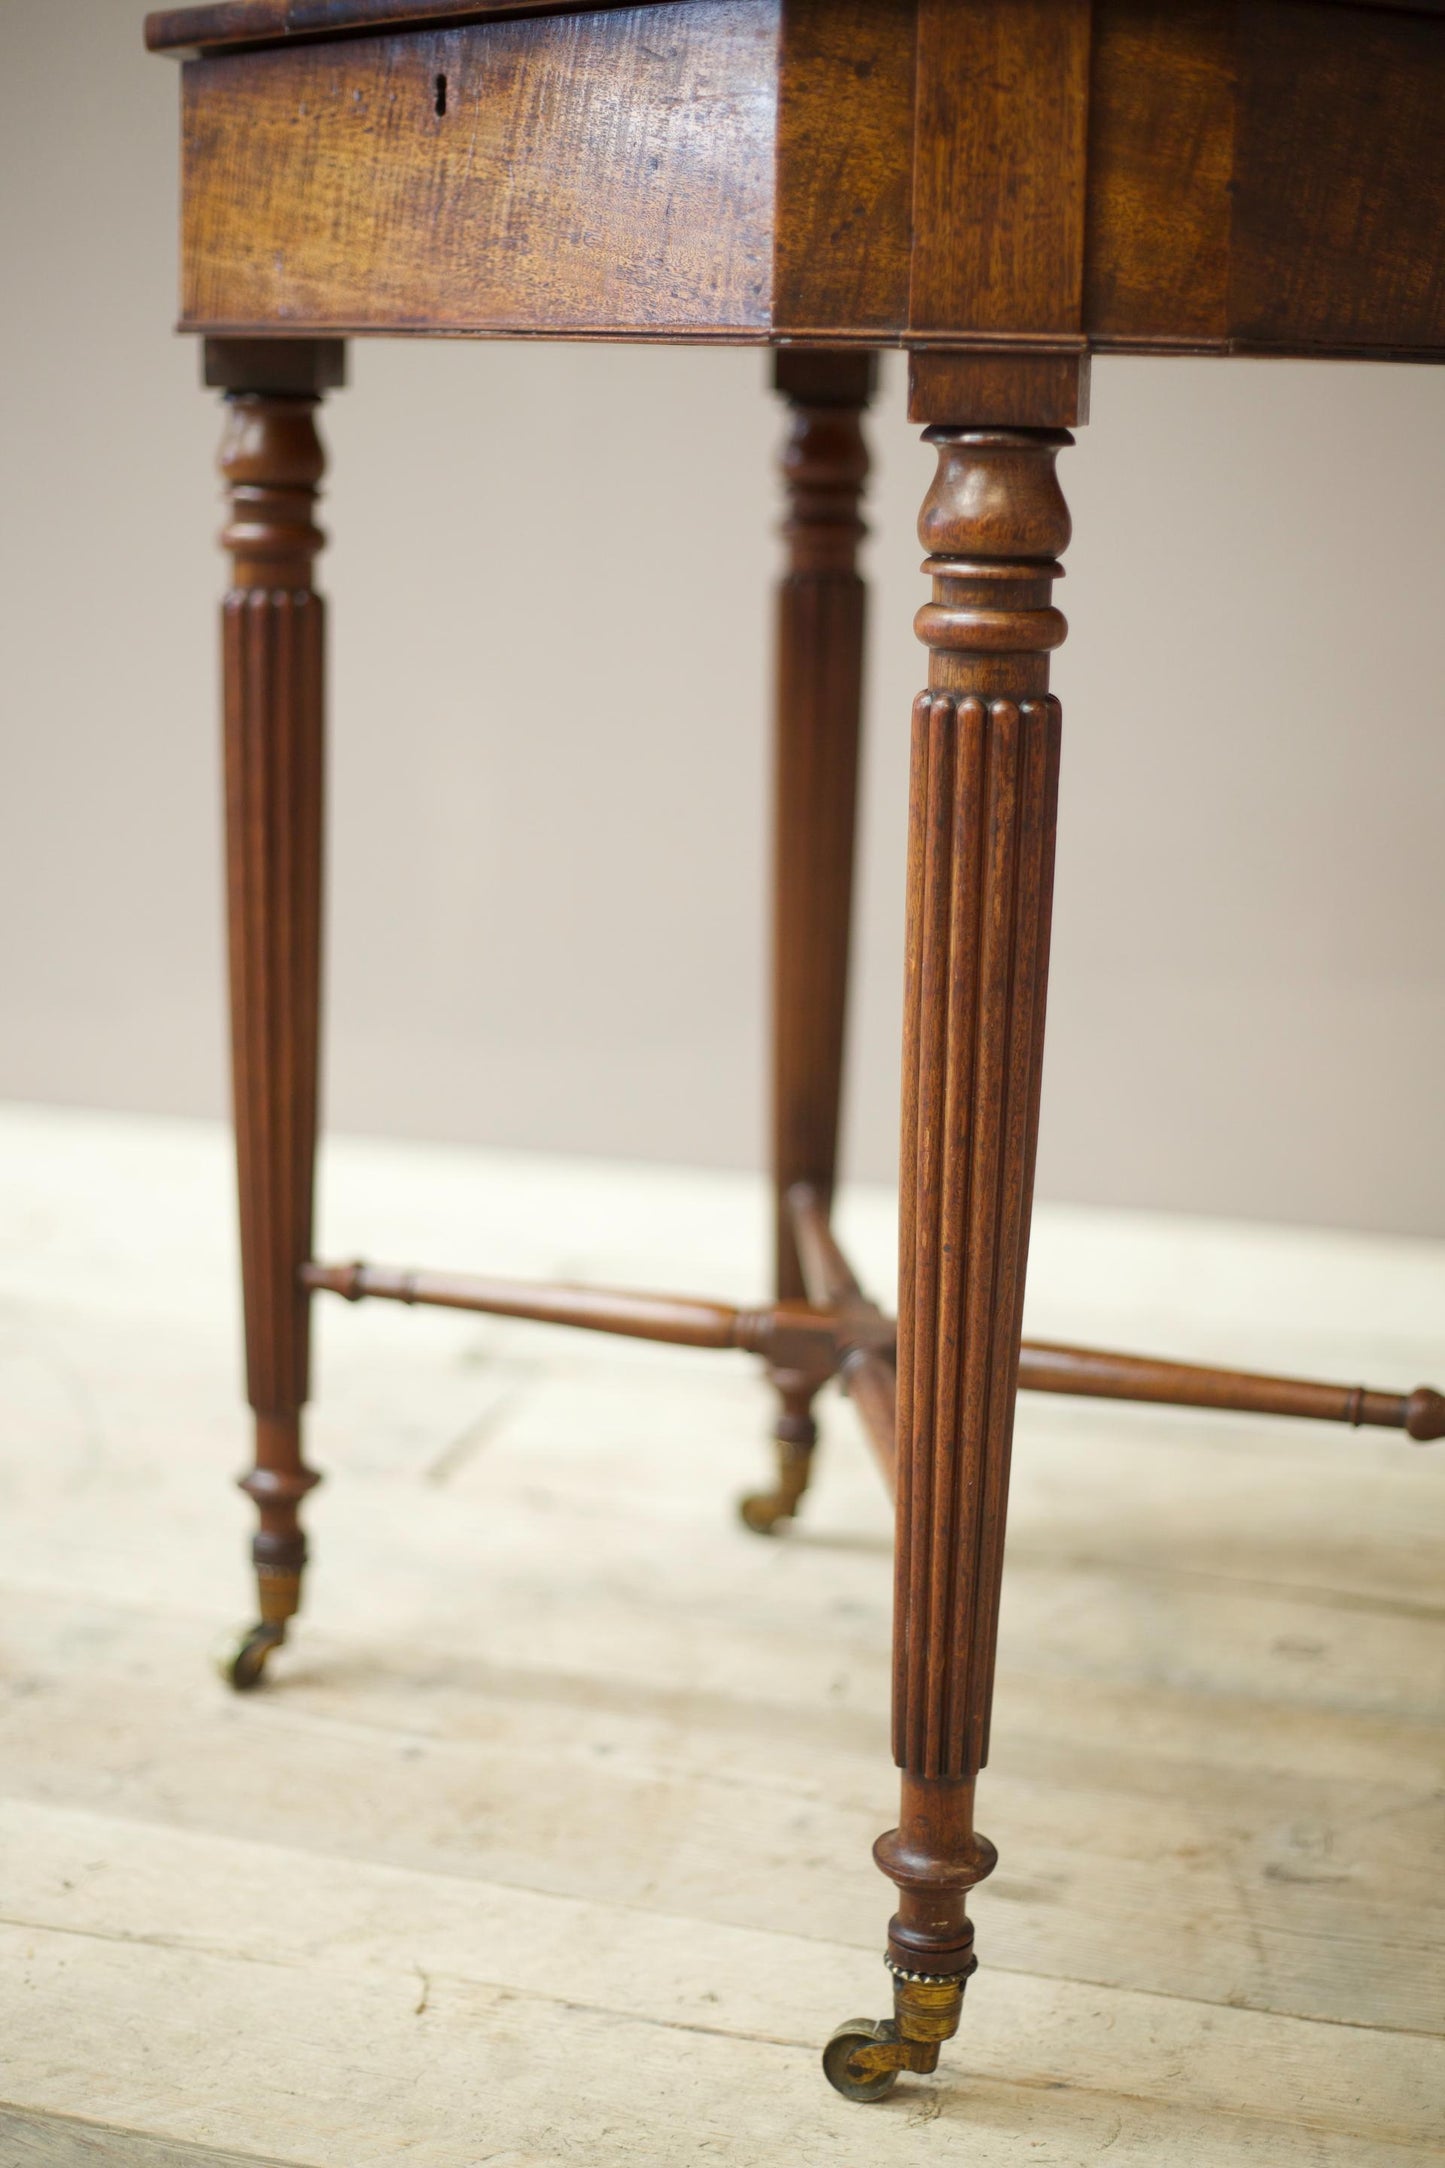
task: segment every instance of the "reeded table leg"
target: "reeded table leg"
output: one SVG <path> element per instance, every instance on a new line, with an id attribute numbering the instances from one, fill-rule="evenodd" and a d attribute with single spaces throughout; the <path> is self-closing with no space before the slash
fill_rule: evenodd
<path id="1" fill-rule="evenodd" d="M 322 816 L 324 607 L 313 585 L 313 563 L 325 540 L 313 517 L 325 460 L 314 419 L 321 388 L 339 380 L 339 349 L 328 341 L 279 350 L 262 342 L 213 342 L 207 353 L 208 381 L 225 387 L 229 412 L 221 458 L 232 514 L 222 540 L 233 557 L 232 585 L 223 605 L 223 663 L 231 1021 L 248 1397 L 255 1414 L 255 1467 L 241 1482 L 260 1510 L 253 1548 L 261 1614 L 228 1667 L 233 1686 L 252 1687 L 297 1609 L 306 1550 L 297 1507 L 317 1478 L 302 1459 L 301 1410 L 308 1396 L 309 1294 L 299 1275 L 311 1255 L 313 1175 L 317 1122 Z"/>
<path id="2" fill-rule="evenodd" d="M 773 1156 L 776 1212 L 776 1287 L 779 1300 L 803 1300 L 805 1291 L 785 1198 L 793 1183 L 808 1182 L 827 1204 L 835 1175 L 848 977 L 866 592 L 857 570 L 857 548 L 865 531 L 858 507 L 869 464 L 861 418 L 876 386 L 876 356 L 787 348 L 774 356 L 775 386 L 788 402 L 789 432 L 781 463 L 787 492 L 787 569 L 778 589 L 774 810 Z M 774 1368 L 769 1372 L 779 1395 L 777 1487 L 742 1501 L 742 1518 L 757 1532 L 770 1533 L 794 1514 L 807 1483 L 817 1433 L 811 1406 L 829 1372 Z"/>
<path id="3" fill-rule="evenodd" d="M 1067 629 L 1049 599 L 1070 524 L 1054 470 L 1064 431 L 930 428 L 939 468 L 919 521 L 935 592 L 916 624 L 931 652 L 930 687 L 914 708 L 902 1148 L 894 1716 L 895 1757 L 903 1772 L 901 1826 L 880 1839 L 874 1856 L 901 1892 L 886 1955 L 894 1978 L 895 2018 L 840 2027 L 824 2057 L 829 2079 L 853 2099 L 881 2098 L 902 2068 L 930 2071 L 959 2021 L 964 1984 L 975 1965 L 966 1893 L 993 1868 L 994 1849 L 973 1830 L 974 1781 L 986 1755 L 1038 1116 L 1056 812 L 1060 711 L 1047 691 L 1048 657 Z"/>

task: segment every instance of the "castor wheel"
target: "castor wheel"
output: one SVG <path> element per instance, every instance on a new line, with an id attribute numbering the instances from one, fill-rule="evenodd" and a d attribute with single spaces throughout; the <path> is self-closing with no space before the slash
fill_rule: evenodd
<path id="1" fill-rule="evenodd" d="M 927 2075 L 937 2070 L 941 2045 L 958 2031 L 966 1971 L 951 1975 L 934 1975 L 901 1970 L 891 1957 L 886 1961 L 893 1978 L 895 2016 L 877 2023 L 863 2018 L 849 2021 L 834 2032 L 823 2053 L 823 2068 L 830 2083 L 846 2098 L 860 2102 L 879 2101 L 891 2091 L 901 2070 Z"/>
<path id="2" fill-rule="evenodd" d="M 253 1691 L 261 1682 L 266 1662 L 272 1651 L 282 1643 L 285 1637 L 284 1627 L 260 1623 L 247 1632 L 234 1652 L 223 1660 L 220 1668 L 227 1683 L 237 1692 Z"/>
<path id="3" fill-rule="evenodd" d="M 857 2018 L 840 2025 L 831 2036 L 822 2055 L 823 2069 L 831 2085 L 845 2098 L 862 2104 L 881 2100 L 893 2090 L 899 2076 L 900 2062 L 884 2063 L 878 2050 L 891 2048 L 895 2056 L 898 2052 L 898 2030 L 894 2020 L 873 2021 Z"/>
<path id="4" fill-rule="evenodd" d="M 796 1503 L 777 1492 L 747 1495 L 738 1501 L 738 1514 L 744 1525 L 756 1535 L 775 1536 L 784 1524 L 793 1517 Z"/>

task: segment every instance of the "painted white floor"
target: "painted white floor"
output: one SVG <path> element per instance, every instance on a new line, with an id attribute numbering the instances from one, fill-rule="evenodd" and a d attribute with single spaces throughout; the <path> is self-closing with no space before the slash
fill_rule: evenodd
<path id="1" fill-rule="evenodd" d="M 260 1696 L 230 1697 L 207 1659 L 249 1610 L 231 1238 L 226 1140 L 207 1126 L 0 1109 L 0 1706 L 0 2162 L 181 2168 L 241 2160 L 341 2168 L 527 2168 L 553 2163 L 886 2168 L 886 2164 L 1371 2168 L 1445 2157 L 1441 1872 L 1445 1457 L 1374 1434 L 1032 1398 L 1021 1407 L 992 1762 L 979 1805 L 1001 1865 L 975 1899 L 981 1966 L 941 2072 L 870 2108 L 846 2105 L 821 2080 L 817 2048 L 838 2020 L 888 2008 L 879 1952 L 891 1892 L 868 1858 L 897 1798 L 886 1746 L 889 1523 L 850 1410 L 830 1396 L 822 1470 L 800 1527 L 770 1544 L 737 1525 L 732 1500 L 763 1473 L 767 1396 L 745 1361 L 385 1306 L 323 1306 L 313 1456 L 328 1476 L 309 1513 L 316 1557 L 304 1623 Z M 1029 1313 L 1038 1332 L 1396 1386 L 1445 1381 L 1445 1247 L 1057 1209 L 1040 1214 Z M 765 1291 L 763 1191 L 740 1178 L 338 1142 L 324 1162 L 326 1253 L 755 1297 Z M 841 1212 L 856 1257 L 887 1295 L 893 1242 L 890 1200 L 858 1192 Z"/>

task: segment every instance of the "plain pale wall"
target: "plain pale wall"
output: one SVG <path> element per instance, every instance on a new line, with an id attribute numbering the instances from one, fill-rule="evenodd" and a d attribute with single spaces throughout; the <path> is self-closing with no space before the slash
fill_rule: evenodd
<path id="1" fill-rule="evenodd" d="M 329 405 L 334 643 L 328 1106 L 348 1129 L 746 1166 L 763 1155 L 767 660 L 777 424 L 758 353 L 394 343 L 353 347 L 353 387 Z M 1077 531 L 1061 596 L 1075 628 L 1056 670 L 1068 717 L 1040 1191 L 1052 1197 L 1445 1233 L 1445 941 L 1439 884 L 1445 761 L 1441 682 L 1445 373 L 1415 367 L 1112 360 L 1095 365 L 1094 421 L 1063 463 Z M 6 780 L 0 816 L 0 1094 L 42 1100 L 211 1114 L 224 1105 L 214 664 L 217 409 L 169 326 L 174 307 L 175 66 L 141 52 L 141 9 L 116 0 L 7 0 L 0 17 L 4 353 L 0 673 Z M 910 624 L 923 592 L 912 525 L 932 462 L 903 420 L 896 358 L 874 430 L 874 625 L 847 1147 L 853 1172 L 884 1177 L 894 1167 L 906 730 L 922 661 Z"/>

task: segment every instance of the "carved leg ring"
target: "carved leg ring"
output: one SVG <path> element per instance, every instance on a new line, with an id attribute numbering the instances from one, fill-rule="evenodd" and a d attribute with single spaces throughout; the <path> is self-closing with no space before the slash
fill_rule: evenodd
<path id="1" fill-rule="evenodd" d="M 914 708 L 902 1149 L 894 1698 L 894 1755 L 903 1773 L 901 1826 L 879 1840 L 874 1856 L 900 1892 L 887 1950 L 897 1997 L 893 2021 L 844 2027 L 824 2055 L 829 2079 L 850 2098 L 879 2099 L 900 2071 L 934 2069 L 940 2042 L 957 2028 L 964 1984 L 975 1963 L 966 1895 L 995 1865 L 994 1849 L 972 1827 L 975 1780 L 986 1759 L 1039 1100 L 1057 791 L 1059 710 L 1047 691 L 1048 656 L 1067 630 L 1050 597 L 1070 523 L 1053 468 L 1064 431 L 932 428 L 940 466 L 919 522 L 935 593 L 916 623 L 931 652 L 930 687 Z"/>

